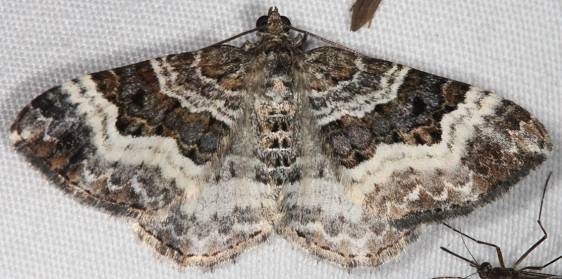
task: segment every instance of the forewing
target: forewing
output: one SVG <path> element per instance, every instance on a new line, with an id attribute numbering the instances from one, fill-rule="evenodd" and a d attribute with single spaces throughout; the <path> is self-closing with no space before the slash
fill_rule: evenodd
<path id="1" fill-rule="evenodd" d="M 470 85 L 433 75 L 398 64 L 360 56 L 337 48 L 323 47 L 308 52 L 301 66 L 301 78 L 305 87 L 311 121 L 303 124 L 313 136 L 306 138 L 320 155 L 308 154 L 308 169 L 324 169 L 305 174 L 300 185 L 285 193 L 286 216 L 283 221 L 283 231 L 298 242 L 319 254 L 347 266 L 359 264 L 377 265 L 398 252 L 415 234 L 416 226 L 422 222 L 468 212 L 477 205 L 488 201 L 503 192 L 545 159 L 545 155 L 551 148 L 551 142 L 543 126 L 523 108 L 490 92 Z"/>
<path id="2" fill-rule="evenodd" d="M 85 203 L 108 210 L 112 214 L 125 215 L 134 218 L 141 237 L 157 247 L 160 253 L 171 256 L 182 264 L 210 265 L 237 254 L 242 248 L 267 236 L 270 230 L 269 221 L 272 205 L 266 185 L 250 182 L 242 171 L 233 175 L 232 159 L 235 146 L 236 128 L 243 117 L 241 101 L 245 87 L 244 74 L 249 57 L 239 48 L 218 45 L 195 52 L 166 56 L 115 69 L 87 75 L 51 89 L 34 99 L 19 115 L 11 129 L 13 144 L 61 188 Z M 252 155 L 238 152 L 235 157 L 250 160 Z"/>

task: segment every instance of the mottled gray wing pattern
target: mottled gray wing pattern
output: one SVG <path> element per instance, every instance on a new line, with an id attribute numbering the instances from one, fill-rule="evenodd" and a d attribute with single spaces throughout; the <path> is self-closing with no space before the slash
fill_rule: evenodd
<path id="1" fill-rule="evenodd" d="M 415 236 L 418 225 L 424 222 L 458 214 L 467 213 L 477 205 L 487 202 L 506 190 L 545 159 L 545 155 L 551 148 L 551 142 L 542 125 L 523 108 L 490 92 L 470 85 L 433 75 L 398 64 L 361 56 L 338 48 L 322 47 L 308 52 L 300 66 L 300 75 L 306 87 L 303 98 L 310 112 L 300 125 L 309 129 L 302 133 L 300 140 L 308 145 L 302 155 L 303 173 L 301 180 L 287 188 L 283 195 L 284 216 L 277 229 L 291 239 L 322 257 L 330 259 L 344 266 L 377 265 L 398 253 Z"/>
<path id="2" fill-rule="evenodd" d="M 160 253 L 172 257 L 180 264 L 209 266 L 235 255 L 245 247 L 263 240 L 271 231 L 270 223 L 273 205 L 267 185 L 239 175 L 236 168 L 252 165 L 254 159 L 241 144 L 236 143 L 237 127 L 244 114 L 241 101 L 245 86 L 244 76 L 249 56 L 238 48 L 227 46 L 215 46 L 191 53 L 172 55 L 81 77 L 49 90 L 36 98 L 21 112 L 12 127 L 12 139 L 18 149 L 63 189 L 84 202 L 107 210 L 113 214 L 126 216 L 131 219 L 142 238 L 153 245 Z M 239 163 L 234 167 L 233 159 Z"/>

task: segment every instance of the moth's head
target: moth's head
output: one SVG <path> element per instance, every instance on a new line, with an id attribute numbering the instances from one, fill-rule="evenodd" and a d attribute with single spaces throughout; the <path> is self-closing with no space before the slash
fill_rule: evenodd
<path id="1" fill-rule="evenodd" d="M 263 32 L 273 34 L 278 34 L 285 33 L 289 31 L 291 25 L 290 20 L 286 17 L 280 15 L 276 7 L 271 7 L 268 12 L 268 16 L 262 16 L 258 19 L 256 23 L 256 27 L 259 32 Z"/>

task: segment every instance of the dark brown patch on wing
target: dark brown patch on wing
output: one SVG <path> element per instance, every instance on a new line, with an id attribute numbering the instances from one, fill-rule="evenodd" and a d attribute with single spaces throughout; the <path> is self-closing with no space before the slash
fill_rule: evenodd
<path id="1" fill-rule="evenodd" d="M 475 190 L 480 193 L 480 197 L 475 201 L 466 201 L 459 193 L 449 192 L 449 204 L 437 202 L 431 206 L 425 206 L 421 204 L 411 204 L 407 207 L 412 209 L 419 205 L 418 210 L 413 210 L 396 222 L 397 226 L 412 226 L 421 222 L 437 220 L 446 217 L 469 213 L 478 205 L 482 205 L 498 197 L 545 160 L 547 152 L 553 148 L 550 138 L 541 123 L 530 115 L 526 110 L 509 100 L 502 100 L 500 104 L 496 109 L 494 115 L 484 116 L 484 123 L 476 127 L 475 134 L 467 143 L 466 151 L 461 160 L 462 165 L 471 171 Z M 437 185 L 437 183 L 425 183 L 424 188 Z M 448 181 L 454 185 L 464 183 L 461 181 Z M 404 176 L 399 178 L 404 181 Z M 443 185 L 438 187 L 443 189 Z"/>
<path id="2" fill-rule="evenodd" d="M 236 48 L 229 46 L 218 46 L 216 47 L 210 48 L 200 53 L 200 60 L 197 66 L 201 68 L 201 73 L 206 77 L 217 80 L 217 84 L 229 86 L 224 89 L 235 90 L 241 90 L 245 84 L 243 81 L 245 77 L 237 73 L 241 68 L 244 65 L 249 62 L 249 57 L 241 52 Z M 180 66 L 186 64 L 180 63 Z M 176 67 L 173 63 L 172 66 Z"/>
<path id="3" fill-rule="evenodd" d="M 544 154 L 533 150 L 529 150 L 529 142 L 535 142 L 532 146 L 536 146 L 543 150 L 552 148 L 552 144 L 544 127 L 525 110 L 516 104 L 504 99 L 494 115 L 486 117 L 488 131 L 477 130 L 477 134 L 468 144 L 467 152 L 461 161 L 470 169 L 475 172 L 475 185 L 483 192 L 487 193 L 497 184 L 511 184 L 528 173 L 532 169 L 545 160 Z"/>
<path id="4" fill-rule="evenodd" d="M 21 146 L 25 146 L 38 159 L 45 162 L 48 167 L 55 172 L 61 174 L 65 173 L 68 168 L 72 168 L 73 163 L 82 159 L 91 152 L 90 140 L 92 132 L 90 128 L 85 126 L 80 116 L 73 112 L 74 106 L 70 104 L 66 101 L 66 95 L 62 93 L 60 87 L 56 87 L 47 91 L 33 100 L 29 106 L 21 112 L 17 120 L 12 127 L 12 131 L 18 131 L 19 134 L 23 129 L 30 127 L 38 128 L 31 131 L 32 136 L 26 142 L 20 142 Z M 53 119 L 41 125 L 37 125 L 41 123 L 36 119 L 41 117 Z"/>
<path id="5" fill-rule="evenodd" d="M 122 135 L 126 135 L 147 137 L 152 136 L 175 138 L 183 154 L 191 159 L 197 164 L 204 164 L 217 155 L 218 150 L 224 150 L 228 148 L 226 138 L 229 134 L 230 130 L 226 124 L 216 119 L 208 112 L 191 112 L 184 108 L 176 98 L 169 97 L 161 92 L 158 79 L 149 61 L 139 63 L 109 71 L 91 74 L 100 92 L 111 102 L 119 108 L 119 116 L 115 125 Z M 179 85 L 192 92 L 187 94 L 200 94 L 207 98 L 220 97 L 221 90 L 237 90 L 243 87 L 241 76 L 234 74 L 240 69 L 243 57 L 233 52 L 224 51 L 227 47 L 217 47 L 201 53 L 200 69 L 203 75 L 210 79 L 216 79 L 216 83 L 211 83 L 201 80 L 197 73 L 198 67 L 193 65 L 195 59 L 193 53 L 187 53 L 167 56 L 166 60 L 177 72 Z M 225 105 L 230 109 L 238 109 L 238 98 L 232 96 Z"/>
<path id="6" fill-rule="evenodd" d="M 36 98 L 23 110 L 11 128 L 12 132 L 20 133 L 27 131 L 30 136 L 23 141 L 16 142 L 16 147 L 27 156 L 29 160 L 46 174 L 63 190 L 72 194 L 81 201 L 107 210 L 115 214 L 124 214 L 133 215 L 138 214 L 138 210 L 152 209 L 157 208 L 169 202 L 177 193 L 174 182 L 168 181 L 162 178 L 155 168 L 144 166 L 133 167 L 116 163 L 109 163 L 99 156 L 97 148 L 93 145 L 93 130 L 88 126 L 84 115 L 78 114 L 76 106 L 68 102 L 66 93 L 58 86 L 45 92 Z"/>
<path id="7" fill-rule="evenodd" d="M 351 80 L 356 72 L 360 70 L 355 65 L 356 55 L 350 52 L 345 52 L 335 48 L 326 47 L 312 50 L 304 63 L 305 67 L 303 71 L 307 85 L 311 90 L 324 91 L 336 86 L 339 82 L 344 81 Z"/>
<path id="8" fill-rule="evenodd" d="M 338 159 L 342 165 L 351 168 L 363 161 L 371 158 L 376 151 L 376 146 L 381 143 L 389 144 L 396 143 L 403 143 L 411 145 L 430 145 L 440 142 L 442 132 L 440 124 L 443 115 L 456 109 L 458 104 L 464 100 L 464 96 L 470 85 L 453 81 L 416 70 L 411 70 L 405 78 L 403 83 L 399 90 L 396 98 L 387 103 L 377 105 L 374 110 L 361 118 L 350 116 L 345 116 L 322 127 L 321 131 L 325 138 L 324 149 Z"/>

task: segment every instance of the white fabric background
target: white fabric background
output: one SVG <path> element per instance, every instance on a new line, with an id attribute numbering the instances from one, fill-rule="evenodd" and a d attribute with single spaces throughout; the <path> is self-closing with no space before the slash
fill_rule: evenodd
<path id="1" fill-rule="evenodd" d="M 535 222 L 542 185 L 548 171 L 555 171 L 545 205 L 544 222 L 550 234 L 548 241 L 524 263 L 541 264 L 562 253 L 562 178 L 561 168 L 562 42 L 562 2 L 558 0 L 431 0 L 384 0 L 371 27 L 353 34 L 349 30 L 351 0 L 339 1 L 314 0 L 304 1 L 163 1 L 104 0 L 88 1 L 42 0 L 14 1 L 0 0 L 0 278 L 217 278 L 427 278 L 440 275 L 467 275 L 473 271 L 468 265 L 440 251 L 438 246 L 445 246 L 466 255 L 460 238 L 440 225 L 428 225 L 418 241 L 409 246 L 398 259 L 376 268 L 346 271 L 308 255 L 277 236 L 240 256 L 235 264 L 221 265 L 211 272 L 195 270 L 178 270 L 173 263 L 155 255 L 152 249 L 140 243 L 130 227 L 121 220 L 81 205 L 50 185 L 39 172 L 33 169 L 10 147 L 8 129 L 17 112 L 36 95 L 66 80 L 86 73 L 112 68 L 171 53 L 195 50 L 253 27 L 256 19 L 274 4 L 298 27 L 334 40 L 366 54 L 398 62 L 440 75 L 481 86 L 517 102 L 536 115 L 551 133 L 556 149 L 545 163 L 502 198 L 463 217 L 452 219 L 451 223 L 480 238 L 499 244 L 504 250 L 507 263 L 511 262 L 541 236 Z M 488 259 L 497 264 L 492 251 L 470 244 L 471 249 L 480 261 Z M 548 270 L 561 274 L 561 262 Z"/>

